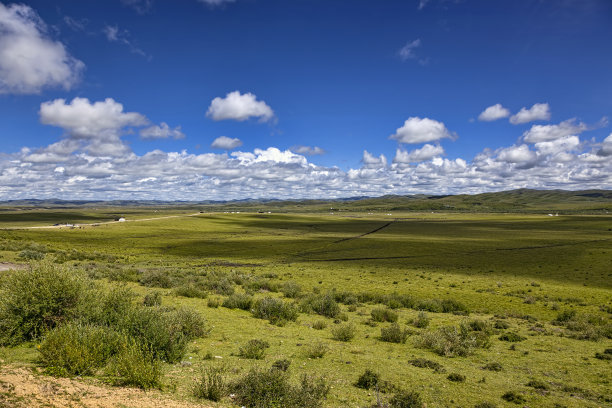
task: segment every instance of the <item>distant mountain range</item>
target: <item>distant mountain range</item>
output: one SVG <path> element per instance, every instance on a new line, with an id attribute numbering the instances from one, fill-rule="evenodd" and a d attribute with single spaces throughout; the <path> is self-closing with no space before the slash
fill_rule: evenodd
<path id="1" fill-rule="evenodd" d="M 514 211 L 524 212 L 536 211 L 597 212 L 612 210 L 612 190 L 590 190 L 576 191 L 520 189 L 516 190 L 470 195 L 387 195 L 379 197 L 364 196 L 334 199 L 283 200 L 275 199 L 249 199 L 222 201 L 205 200 L 201 201 L 121 200 L 102 201 L 98 200 L 86 200 L 34 199 L 12 200 L 0 202 L 1 207 L 46 208 L 64 209 L 71 208 L 114 207 L 181 207 L 212 211 L 228 210 L 235 211 L 243 211 L 273 210 L 286 212 L 307 211 L 465 211 L 492 212 Z"/>

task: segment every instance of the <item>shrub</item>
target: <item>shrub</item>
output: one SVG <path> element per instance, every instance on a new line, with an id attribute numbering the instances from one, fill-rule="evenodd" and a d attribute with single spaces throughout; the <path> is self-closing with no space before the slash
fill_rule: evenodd
<path id="1" fill-rule="evenodd" d="M 490 323 L 484 320 L 475 319 L 468 321 L 468 324 L 469 328 L 473 331 L 481 332 L 489 334 L 493 333 L 492 332 L 492 327 Z"/>
<path id="2" fill-rule="evenodd" d="M 336 301 L 332 293 L 330 293 L 323 295 L 312 295 L 303 300 L 301 304 L 301 309 L 305 312 L 312 312 L 324 316 L 331 318 L 335 318 L 340 312 L 340 307 Z"/>
<path id="3" fill-rule="evenodd" d="M 192 392 L 195 397 L 199 399 L 205 399 L 216 402 L 220 401 L 225 394 L 226 394 L 227 388 L 223 374 L 223 369 L 216 367 L 207 367 L 201 371 L 199 378 L 196 379 L 192 389 Z"/>
<path id="4" fill-rule="evenodd" d="M 245 293 L 237 294 L 239 293 L 235 293 L 230 296 L 224 300 L 222 306 L 227 308 L 234 309 L 250 310 L 253 303 L 253 297 Z"/>
<path id="5" fill-rule="evenodd" d="M 143 300 L 143 305 L 146 306 L 160 306 L 162 302 L 162 300 L 161 293 L 157 292 L 154 292 L 146 294 Z"/>
<path id="6" fill-rule="evenodd" d="M 354 338 L 355 334 L 355 329 L 354 325 L 349 323 L 350 324 L 344 324 L 337 326 L 332 329 L 332 336 L 335 340 L 347 342 Z"/>
<path id="7" fill-rule="evenodd" d="M 287 359 L 279 359 L 281 360 L 277 360 L 272 364 L 271 368 L 283 371 L 287 371 L 290 367 L 291 361 Z"/>
<path id="8" fill-rule="evenodd" d="M 281 291 L 285 297 L 290 298 L 295 298 L 299 296 L 302 290 L 301 286 L 297 283 L 294 281 L 287 281 L 289 282 L 285 282 L 282 286 Z"/>
<path id="9" fill-rule="evenodd" d="M 465 376 L 458 373 L 452 373 L 447 376 L 448 381 L 449 380 L 455 382 L 464 382 L 466 378 Z"/>
<path id="10" fill-rule="evenodd" d="M 612 349 L 607 349 L 602 353 L 600 352 L 596 352 L 595 354 L 595 358 L 602 360 L 612 360 Z"/>
<path id="11" fill-rule="evenodd" d="M 465 324 L 461 324 L 459 327 L 451 326 L 442 327 L 436 331 L 432 331 L 422 334 L 417 341 L 417 346 L 431 350 L 440 355 L 449 357 L 458 356 L 466 356 L 472 354 L 475 348 L 487 348 L 490 344 L 489 337 L 486 333 L 478 332 L 472 332 Z"/>
<path id="12" fill-rule="evenodd" d="M 412 320 L 411 323 L 414 326 L 418 328 L 425 328 L 429 325 L 430 321 L 430 319 L 425 311 L 420 311 L 417 316 L 417 317 Z"/>
<path id="13" fill-rule="evenodd" d="M 159 271 L 146 271 L 141 277 L 139 281 L 141 285 L 145 286 L 150 287 L 171 288 L 173 285 L 173 281 L 167 272 Z"/>
<path id="14" fill-rule="evenodd" d="M 193 298 L 199 298 L 203 299 L 208 296 L 208 292 L 203 288 L 193 283 L 186 283 L 182 285 L 175 288 L 174 291 L 175 295 L 184 297 Z"/>
<path id="15" fill-rule="evenodd" d="M 194 310 L 185 308 L 179 308 L 169 313 L 169 316 L 174 330 L 182 334 L 188 340 L 190 340 L 208 335 L 209 331 L 206 326 L 206 321 L 199 313 Z"/>
<path id="16" fill-rule="evenodd" d="M 507 329 L 511 326 L 510 325 L 508 322 L 501 320 L 497 320 L 496 322 L 495 320 L 494 327 L 496 329 Z"/>
<path id="17" fill-rule="evenodd" d="M 562 324 L 574 319 L 577 313 L 576 310 L 571 309 L 573 310 L 565 310 L 559 313 L 556 318 L 553 322 L 555 324 Z"/>
<path id="18" fill-rule="evenodd" d="M 18 256 L 19 258 L 27 260 L 34 260 L 39 261 L 45 258 L 45 254 L 46 253 L 35 250 L 29 249 L 25 249 L 20 252 Z"/>
<path id="19" fill-rule="evenodd" d="M 526 340 L 526 338 L 518 334 L 513 332 L 508 332 L 510 333 L 505 333 L 499 336 L 499 339 L 503 341 L 512 342 L 520 342 Z"/>
<path id="20" fill-rule="evenodd" d="M 254 317 L 268 320 L 274 324 L 283 324 L 287 321 L 296 321 L 299 314 L 297 308 L 293 305 L 276 298 L 266 297 L 255 302 L 252 312 Z"/>
<path id="21" fill-rule="evenodd" d="M 26 270 L 13 270 L 0 283 L 0 345 L 15 345 L 38 338 L 45 332 L 74 317 L 78 314 L 78 309 L 90 288 L 82 275 L 70 269 L 48 263 L 40 263 Z"/>
<path id="22" fill-rule="evenodd" d="M 319 330 L 322 330 L 326 328 L 327 327 L 327 323 L 323 320 L 319 320 L 315 322 L 312 324 L 313 329 Z"/>
<path id="23" fill-rule="evenodd" d="M 398 321 L 398 314 L 392 310 L 384 308 L 379 307 L 372 309 L 371 313 L 371 317 L 373 321 L 380 322 L 390 322 L 392 323 Z"/>
<path id="24" fill-rule="evenodd" d="M 61 376 L 92 375 L 107 363 L 108 359 L 118 351 L 121 341 L 121 336 L 112 329 L 70 322 L 48 332 L 38 349 L 40 353 L 40 360 L 48 373 Z"/>
<path id="25" fill-rule="evenodd" d="M 530 380 L 526 385 L 526 386 L 541 390 L 548 390 L 548 385 L 544 382 L 540 380 Z"/>
<path id="26" fill-rule="evenodd" d="M 323 378 L 313 379 L 303 375 L 299 385 L 295 386 L 291 384 L 287 373 L 279 369 L 263 370 L 254 367 L 244 376 L 236 381 L 232 387 L 235 397 L 235 402 L 242 406 L 253 408 L 284 407 L 307 408 L 316 408 L 321 406 L 321 402 L 329 392 L 329 387 Z"/>
<path id="27" fill-rule="evenodd" d="M 482 367 L 483 370 L 487 370 L 497 372 L 502 371 L 502 369 L 503 369 L 501 364 L 497 362 L 491 362 Z"/>
<path id="28" fill-rule="evenodd" d="M 392 325 L 387 328 L 381 328 L 381 336 L 380 338 L 382 341 L 396 343 L 405 343 L 409 335 L 409 331 L 406 329 L 402 330 L 397 323 L 393 323 Z"/>
<path id="29" fill-rule="evenodd" d="M 159 363 L 154 354 L 149 347 L 141 345 L 129 338 L 122 346 L 117 354 L 111 359 L 107 369 L 108 374 L 115 379 L 115 382 L 122 385 L 135 386 L 144 389 L 157 388 L 161 388 L 161 368 Z"/>
<path id="30" fill-rule="evenodd" d="M 212 297 L 208 299 L 207 306 L 210 308 L 217 308 L 220 306 L 221 302 L 218 297 Z"/>
<path id="31" fill-rule="evenodd" d="M 490 402 L 483 402 L 479 403 L 478 402 L 475 406 L 474 404 L 474 408 L 496 408 L 496 405 Z"/>
<path id="32" fill-rule="evenodd" d="M 423 368 L 427 368 L 432 369 L 437 372 L 443 372 L 445 371 L 444 367 L 440 364 L 434 361 L 422 358 L 416 358 L 418 359 L 413 359 L 409 361 L 410 364 L 416 367 Z"/>
<path id="33" fill-rule="evenodd" d="M 328 350 L 328 346 L 324 343 L 320 342 L 318 342 L 311 345 L 307 348 L 306 353 L 307 357 L 315 359 L 317 358 L 321 358 L 326 354 Z"/>
<path id="34" fill-rule="evenodd" d="M 263 359 L 265 354 L 265 349 L 270 347 L 269 343 L 265 341 L 258 339 L 252 339 L 247 342 L 244 346 L 240 347 L 238 355 L 241 357 L 248 359 Z"/>
<path id="35" fill-rule="evenodd" d="M 502 395 L 502 399 L 507 400 L 505 401 L 511 402 L 517 404 L 521 404 L 526 402 L 526 399 L 520 394 L 516 392 L 512 391 L 508 391 Z"/>
<path id="36" fill-rule="evenodd" d="M 418 392 L 410 391 L 400 390 L 392 396 L 389 402 L 390 408 L 419 408 L 423 407 L 423 403 L 419 393 Z"/>
<path id="37" fill-rule="evenodd" d="M 364 373 L 360 376 L 354 385 L 358 388 L 360 388 L 368 390 L 374 388 L 379 384 L 380 380 L 380 376 L 376 373 L 369 369 L 366 369 Z"/>

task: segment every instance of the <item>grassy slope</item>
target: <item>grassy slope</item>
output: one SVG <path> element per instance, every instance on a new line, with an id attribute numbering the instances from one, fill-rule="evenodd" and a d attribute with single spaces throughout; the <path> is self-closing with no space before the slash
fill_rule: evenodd
<path id="1" fill-rule="evenodd" d="M 277 358 L 291 358 L 294 376 L 302 372 L 326 374 L 334 386 L 328 402 L 330 406 L 364 406 L 374 398 L 351 385 L 365 368 L 375 368 L 387 381 L 420 391 L 431 406 L 472 406 L 476 401 L 487 400 L 502 406 L 501 393 L 510 390 L 524 392 L 530 406 L 603 406 L 594 396 L 607 394 L 612 380 L 609 362 L 593 359 L 594 353 L 611 346 L 610 341 L 590 342 L 559 337 L 556 328 L 547 324 L 558 312 L 551 310 L 552 303 L 597 315 L 600 305 L 610 304 L 612 292 L 612 216 L 487 215 L 410 213 L 387 216 L 354 213 L 344 215 L 211 214 L 138 223 L 112 224 L 73 230 L 24 230 L 0 231 L 0 238 L 12 241 L 34 241 L 55 249 L 106 253 L 120 257 L 118 262 L 143 269 L 158 268 L 169 271 L 196 271 L 220 261 L 255 264 L 260 266 L 215 266 L 219 269 L 238 269 L 259 274 L 273 272 L 283 280 L 295 279 L 308 291 L 315 286 L 323 291 L 335 288 L 342 290 L 410 293 L 419 298 L 452 298 L 462 301 L 487 318 L 494 314 L 532 315 L 544 324 L 545 336 L 529 329 L 535 325 L 522 319 L 508 318 L 513 328 L 529 338 L 510 351 L 508 343 L 494 340 L 492 347 L 465 358 L 445 358 L 415 347 L 411 338 L 404 346 L 379 342 L 380 327 L 363 326 L 373 305 L 362 305 L 354 312 L 347 312 L 359 333 L 350 344 L 330 339 L 331 319 L 326 330 L 318 331 L 308 327 L 321 317 L 302 314 L 299 321 L 280 328 L 252 318 L 247 311 L 206 308 L 206 300 L 176 297 L 166 289 L 164 303 L 190 305 L 201 311 L 214 326 L 211 337 L 196 341 L 191 350 L 192 367 L 168 366 L 169 382 L 177 384 L 177 394 L 186 396 L 195 368 L 212 362 L 201 360 L 206 351 L 221 357 L 211 364 L 226 364 L 241 372 L 254 363 L 231 355 L 250 338 L 264 338 L 272 344 L 263 363 L 268 365 Z M 450 372 L 462 372 L 467 378 L 466 383 L 452 383 L 442 374 L 407 364 L 412 357 L 424 357 L 441 363 Z M 307 359 L 303 349 L 318 340 L 329 344 L 330 350 L 322 360 Z M 464 317 L 432 313 L 432 328 L 462 321 Z M 551 391 L 543 395 L 524 385 L 533 377 L 550 383 Z M 36 353 L 3 351 L 17 361 L 32 361 Z M 482 365 L 493 360 L 501 363 L 505 370 L 498 373 L 481 370 Z M 562 392 L 563 384 L 576 386 L 592 394 Z M 399 312 L 402 326 L 417 312 L 404 309 Z M 5 260 L 15 260 L 16 252 L 0 252 Z M 134 285 L 134 289 L 143 294 L 150 290 Z M 388 226 L 372 234 L 361 236 L 391 222 Z M 537 300 L 533 304 L 523 303 L 528 296 Z"/>

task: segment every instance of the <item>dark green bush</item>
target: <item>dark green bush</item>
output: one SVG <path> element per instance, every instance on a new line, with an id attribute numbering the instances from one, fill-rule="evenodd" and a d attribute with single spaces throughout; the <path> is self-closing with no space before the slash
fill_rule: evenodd
<path id="1" fill-rule="evenodd" d="M 490 323 L 484 320 L 475 319 L 468 321 L 468 324 L 469 328 L 473 331 L 481 332 L 489 334 L 493 333 L 492 332 L 492 327 Z"/>
<path id="2" fill-rule="evenodd" d="M 496 408 L 496 405 L 490 402 L 483 402 L 479 403 L 478 402 L 475 406 L 474 404 L 474 408 Z"/>
<path id="3" fill-rule="evenodd" d="M 301 306 L 302 311 L 309 313 L 314 313 L 331 318 L 335 318 L 340 312 L 340 307 L 336 301 L 334 297 L 333 293 L 328 293 L 324 295 L 318 295 L 314 294 L 309 296 L 302 301 Z"/>
<path id="4" fill-rule="evenodd" d="M 192 390 L 193 395 L 199 399 L 204 399 L 217 402 L 221 400 L 227 393 L 227 385 L 223 373 L 223 369 L 218 367 L 207 367 L 202 370 L 199 377 L 195 381 Z"/>
<path id="5" fill-rule="evenodd" d="M 393 324 L 386 328 L 381 328 L 381 334 L 380 338 L 382 341 L 396 343 L 405 343 L 410 333 L 409 330 L 405 329 L 402 330 L 397 323 L 393 323 Z"/>
<path id="6" fill-rule="evenodd" d="M 235 397 L 235 402 L 248 408 L 262 408 L 281 407 L 304 408 L 317 408 L 321 406 L 321 402 L 329 392 L 329 387 L 323 378 L 313 379 L 306 376 L 302 377 L 299 385 L 295 386 L 290 383 L 288 373 L 279 369 L 264 370 L 257 368 L 253 368 L 244 376 L 236 381 L 232 387 Z"/>
<path id="7" fill-rule="evenodd" d="M 410 364 L 416 367 L 423 368 L 427 368 L 432 369 L 437 372 L 443 372 L 445 371 L 444 367 L 440 364 L 434 361 L 422 358 L 417 358 L 409 361 Z"/>
<path id="8" fill-rule="evenodd" d="M 510 325 L 508 322 L 501 320 L 497 320 L 496 322 L 495 320 L 494 328 L 497 329 L 507 329 L 511 326 Z"/>
<path id="9" fill-rule="evenodd" d="M 458 373 L 452 373 L 448 375 L 447 378 L 449 381 L 458 382 L 464 382 L 466 378 L 465 376 Z"/>
<path id="10" fill-rule="evenodd" d="M 175 288 L 174 291 L 175 295 L 184 297 L 193 298 L 199 298 L 203 299 L 207 297 L 208 293 L 206 289 L 194 283 L 190 282 L 181 285 Z"/>
<path id="11" fill-rule="evenodd" d="M 279 359 L 281 360 L 277 360 L 272 364 L 271 368 L 283 371 L 287 371 L 290 367 L 291 361 L 286 359 Z"/>
<path id="12" fill-rule="evenodd" d="M 419 393 L 412 391 L 400 390 L 393 395 L 389 402 L 389 408 L 423 408 L 423 403 Z"/>
<path id="13" fill-rule="evenodd" d="M 45 332 L 77 316 L 79 308 L 91 290 L 91 284 L 86 281 L 82 274 L 64 267 L 44 262 L 33 266 L 28 269 L 10 271 L 6 277 L 0 281 L 0 345 L 15 345 L 38 338 Z"/>
<path id="14" fill-rule="evenodd" d="M 99 327 L 71 322 L 55 328 L 47 333 L 39 348 L 41 363 L 49 374 L 64 376 L 85 375 L 93 375 L 99 369 L 106 365 L 109 358 L 117 353 L 124 339 L 115 331 L 106 327 Z"/>
<path id="15" fill-rule="evenodd" d="M 314 329 L 319 330 L 325 329 L 327 327 L 327 323 L 323 320 L 319 320 L 315 322 L 314 322 L 312 326 Z"/>
<path id="16" fill-rule="evenodd" d="M 208 299 L 207 306 L 210 308 L 218 308 L 221 304 L 221 302 L 219 298 L 215 297 L 212 297 Z"/>
<path id="17" fill-rule="evenodd" d="M 329 348 L 325 343 L 319 342 L 317 342 L 307 347 L 306 352 L 306 356 L 313 359 L 322 358 L 327 352 Z"/>
<path id="18" fill-rule="evenodd" d="M 266 297 L 255 302 L 252 311 L 254 317 L 268 320 L 274 324 L 283 324 L 287 321 L 296 321 L 299 313 L 296 307 L 292 304 L 288 303 L 276 298 Z"/>
<path id="19" fill-rule="evenodd" d="M 258 339 L 253 339 L 248 341 L 245 345 L 240 347 L 238 355 L 243 358 L 250 359 L 263 359 L 265 354 L 265 350 L 270 347 L 269 343 L 265 341 Z"/>
<path id="20" fill-rule="evenodd" d="M 520 342 L 526 340 L 526 338 L 518 334 L 513 332 L 508 332 L 510 333 L 505 333 L 499 336 L 499 339 L 503 341 L 512 342 Z"/>
<path id="21" fill-rule="evenodd" d="M 358 388 L 366 389 L 367 390 L 372 389 L 379 385 L 380 382 L 380 378 L 379 374 L 367 368 L 364 373 L 359 377 L 354 385 Z"/>
<path id="22" fill-rule="evenodd" d="M 354 338 L 355 334 L 355 328 L 353 324 L 347 323 L 349 324 L 344 324 L 336 326 L 332 330 L 332 336 L 335 340 L 347 342 Z"/>
<path id="23" fill-rule="evenodd" d="M 577 313 L 576 310 L 571 309 L 569 310 L 565 310 L 559 313 L 556 318 L 553 322 L 555 324 L 562 324 L 574 319 Z"/>
<path id="24" fill-rule="evenodd" d="M 535 380 L 530 380 L 526 385 L 526 386 L 541 390 L 547 390 L 549 389 L 548 385 L 544 382 L 540 380 L 537 380 L 533 379 Z"/>
<path id="25" fill-rule="evenodd" d="M 34 260 L 38 261 L 44 259 L 45 257 L 45 253 L 36 250 L 26 249 L 19 253 L 18 257 L 22 259 L 29 260 Z"/>
<path id="26" fill-rule="evenodd" d="M 417 317 L 412 320 L 411 323 L 414 326 L 418 328 L 425 328 L 429 325 L 430 321 L 430 319 L 425 311 L 420 311 L 417 316 Z"/>
<path id="27" fill-rule="evenodd" d="M 501 364 L 497 362 L 492 362 L 488 363 L 484 366 L 481 368 L 485 370 L 498 372 L 503 370 L 501 369 L 503 369 Z"/>
<path id="28" fill-rule="evenodd" d="M 526 399 L 520 394 L 516 392 L 512 391 L 508 391 L 502 395 L 502 399 L 507 400 L 505 401 L 511 402 L 517 404 L 522 404 L 526 402 Z"/>
<path id="29" fill-rule="evenodd" d="M 371 317 L 373 321 L 380 322 L 396 322 L 398 319 L 398 314 L 392 310 L 384 308 L 379 307 L 372 309 L 371 313 Z"/>
<path id="30" fill-rule="evenodd" d="M 235 293 L 230 296 L 224 300 L 222 306 L 227 308 L 234 309 L 250 310 L 253 304 L 253 297 L 245 293 Z"/>

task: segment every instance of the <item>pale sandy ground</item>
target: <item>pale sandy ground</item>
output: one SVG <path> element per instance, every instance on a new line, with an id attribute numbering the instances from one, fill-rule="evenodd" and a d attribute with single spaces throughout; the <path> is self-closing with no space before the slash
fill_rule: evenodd
<path id="1" fill-rule="evenodd" d="M 23 269 L 27 267 L 27 265 L 11 263 L 9 262 L 0 262 L 0 272 L 15 269 Z"/>
<path id="2" fill-rule="evenodd" d="M 10 365 L 0 367 L 0 408 L 37 408 L 41 407 L 70 408 L 84 407 L 91 408 L 140 408 L 151 407 L 160 408 L 164 407 L 173 408 L 211 408 L 206 403 L 198 404 L 185 401 L 178 401 L 170 399 L 159 391 L 150 391 L 146 392 L 136 388 L 114 387 L 91 380 L 83 380 L 51 377 L 39 374 L 27 368 Z"/>

